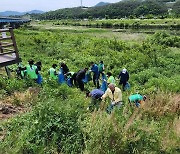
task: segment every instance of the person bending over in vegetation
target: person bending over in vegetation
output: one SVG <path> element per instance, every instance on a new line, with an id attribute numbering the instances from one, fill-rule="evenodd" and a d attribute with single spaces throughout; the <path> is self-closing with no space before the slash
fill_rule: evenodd
<path id="1" fill-rule="evenodd" d="M 38 71 L 41 71 L 42 64 L 41 61 L 39 61 L 35 64 L 37 67 Z"/>
<path id="2" fill-rule="evenodd" d="M 93 109 L 97 109 L 98 110 L 100 105 L 101 99 L 102 95 L 103 97 L 104 92 L 102 90 L 98 89 L 93 89 L 95 90 L 90 91 L 92 92 L 88 91 L 86 93 L 86 97 L 91 97 L 91 102 L 88 107 L 87 110 L 90 110 L 91 112 L 95 110 Z"/>
<path id="3" fill-rule="evenodd" d="M 19 62 L 18 67 L 16 70 L 16 73 L 18 77 L 18 78 L 23 79 L 26 77 L 26 72 L 27 74 L 26 67 L 22 67 L 24 66 L 20 63 Z"/>
<path id="4" fill-rule="evenodd" d="M 111 83 L 111 84 L 108 85 L 108 88 L 105 93 L 102 97 L 103 102 L 107 96 L 108 97 L 111 99 L 111 102 L 107 109 L 107 113 L 108 113 L 110 114 L 114 107 L 117 106 L 119 109 L 122 104 L 122 94 L 121 90 L 117 87 L 115 87 L 115 85 Z"/>
<path id="5" fill-rule="evenodd" d="M 49 74 L 51 79 L 57 80 L 58 79 L 58 75 L 56 71 L 57 65 L 58 64 L 54 64 L 53 64 L 51 69 L 50 67 Z"/>
<path id="6" fill-rule="evenodd" d="M 93 62 L 89 63 L 91 64 L 91 70 L 90 71 L 94 73 L 93 76 L 93 82 L 96 88 L 97 87 L 99 90 L 99 72 L 97 64 L 96 64 Z"/>
<path id="7" fill-rule="evenodd" d="M 60 65 L 60 66 L 62 70 L 62 72 L 64 75 L 69 72 L 69 68 L 68 67 L 65 63 L 66 62 L 62 62 Z"/>
<path id="8" fill-rule="evenodd" d="M 70 79 L 70 83 L 73 87 L 73 85 L 77 85 L 76 79 L 77 73 L 73 72 L 69 72 L 67 73 L 66 74 L 66 78 Z"/>
<path id="9" fill-rule="evenodd" d="M 38 76 L 38 70 L 36 65 L 34 65 L 34 60 L 29 60 L 28 62 L 30 63 L 26 66 L 27 76 L 31 79 L 37 80 Z"/>
<path id="10" fill-rule="evenodd" d="M 145 101 L 147 97 L 145 95 L 143 96 L 139 94 L 134 94 L 130 96 L 129 95 L 128 101 L 129 99 L 129 103 L 135 103 L 136 107 L 140 107 L 140 105 L 141 105 L 143 101 Z"/>
<path id="11" fill-rule="evenodd" d="M 99 76 L 99 78 L 101 74 L 103 76 L 104 75 L 104 71 L 105 69 L 103 61 L 100 61 L 99 66 L 98 64 Z"/>
<path id="12" fill-rule="evenodd" d="M 85 79 L 86 71 L 87 73 L 88 68 L 86 68 L 84 69 L 79 71 L 76 76 L 76 79 L 78 86 L 81 90 L 82 91 L 84 91 L 84 84 L 83 79 Z"/>
<path id="13" fill-rule="evenodd" d="M 127 70 L 127 69 L 124 68 L 120 73 L 118 77 L 120 80 L 119 85 L 123 84 L 122 85 L 123 87 L 123 91 L 125 91 L 125 87 L 127 82 L 128 82 L 129 78 L 129 74 Z"/>
<path id="14" fill-rule="evenodd" d="M 113 83 L 111 84 L 115 84 L 115 78 L 113 77 L 111 72 L 108 72 L 107 75 L 108 76 L 107 83 L 109 84 Z"/>

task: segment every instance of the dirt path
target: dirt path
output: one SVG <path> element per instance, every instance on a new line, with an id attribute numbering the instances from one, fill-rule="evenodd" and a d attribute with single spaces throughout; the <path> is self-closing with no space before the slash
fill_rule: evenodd
<path id="1" fill-rule="evenodd" d="M 38 99 L 38 95 L 40 91 L 40 89 L 38 88 L 33 88 L 31 87 L 26 90 L 27 91 L 21 92 L 15 92 L 10 96 L 6 97 L 2 100 L 0 100 L 0 120 L 6 120 L 19 114 L 24 113 L 30 110 L 32 103 L 36 102 L 37 97 Z"/>

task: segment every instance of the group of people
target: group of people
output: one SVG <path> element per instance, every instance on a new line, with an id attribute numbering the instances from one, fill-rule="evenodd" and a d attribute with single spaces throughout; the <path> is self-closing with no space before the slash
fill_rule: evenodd
<path id="1" fill-rule="evenodd" d="M 98 109 L 101 101 L 104 101 L 108 96 L 111 100 L 109 107 L 108 105 L 107 112 L 110 114 L 114 107 L 118 107 L 119 108 L 123 104 L 122 99 L 122 93 L 120 88 L 116 87 L 115 81 L 116 82 L 115 78 L 112 74 L 111 72 L 107 72 L 107 75 L 105 75 L 105 67 L 103 61 L 100 61 L 99 64 L 92 62 L 90 64 L 89 70 L 87 67 L 77 72 L 71 72 L 65 62 L 61 62 L 59 71 L 57 71 L 58 64 L 53 64 L 51 68 L 50 68 L 48 72 L 49 76 L 49 79 L 52 80 L 59 82 L 60 84 L 65 83 L 70 87 L 74 86 L 78 87 L 81 91 L 86 91 L 86 95 L 87 97 L 91 97 L 91 102 L 89 105 L 88 110 L 94 110 L 95 108 Z M 33 80 L 39 84 L 42 84 L 43 80 L 43 79 L 40 72 L 41 72 L 42 63 L 40 61 L 36 63 L 35 64 L 34 60 L 30 60 L 29 59 L 28 64 L 25 68 L 20 63 L 16 71 L 18 76 L 23 79 L 27 77 Z M 118 78 L 119 80 L 119 85 L 122 85 L 123 92 L 124 91 L 130 88 L 130 86 L 128 82 L 129 78 L 129 74 L 127 70 L 127 69 L 124 68 L 119 74 Z M 129 97 L 129 102 L 134 102 L 137 107 L 139 107 L 142 101 L 145 101 L 146 97 L 139 94 L 134 94 Z M 92 77 L 93 83 L 96 88 L 90 92 L 91 91 L 85 90 L 84 84 L 90 81 L 91 79 L 91 73 L 93 74 Z M 100 81 L 101 79 L 102 83 L 100 85 Z"/>
<path id="2" fill-rule="evenodd" d="M 94 109 L 98 110 L 102 101 L 103 101 L 108 97 L 109 97 L 111 101 L 108 107 L 107 108 L 107 113 L 111 113 L 114 107 L 120 108 L 121 107 L 123 103 L 122 98 L 122 93 L 120 89 L 121 88 L 116 87 L 115 84 L 111 83 L 110 85 L 109 83 L 107 90 L 105 92 L 100 89 L 95 89 L 90 92 L 91 91 L 87 91 L 86 96 L 87 97 L 91 97 L 91 102 L 88 107 L 87 109 L 91 111 L 95 110 Z M 146 96 L 145 95 L 143 96 L 139 94 L 134 94 L 130 96 L 129 96 L 128 100 L 131 105 L 133 103 L 137 106 L 135 107 L 140 107 L 141 104 L 146 100 Z"/>

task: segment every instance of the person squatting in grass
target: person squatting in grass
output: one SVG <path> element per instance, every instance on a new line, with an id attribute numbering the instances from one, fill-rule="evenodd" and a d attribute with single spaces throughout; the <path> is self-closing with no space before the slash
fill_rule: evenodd
<path id="1" fill-rule="evenodd" d="M 67 74 L 66 72 L 65 78 L 69 80 L 70 80 L 70 82 L 71 86 L 75 86 L 73 85 L 77 86 L 77 82 L 76 79 L 77 73 L 73 72 L 68 72 Z"/>
<path id="2" fill-rule="evenodd" d="M 17 68 L 16 71 L 17 77 L 20 79 L 24 79 L 25 78 L 27 74 L 26 67 L 25 67 L 20 63 L 19 63 Z"/>
<path id="3" fill-rule="evenodd" d="M 130 104 L 133 103 L 135 103 L 136 107 L 140 107 L 140 106 L 143 102 L 144 101 L 148 98 L 144 95 L 145 96 L 143 96 L 139 94 L 132 94 L 134 95 L 130 95 L 128 99 Z"/>
<path id="4" fill-rule="evenodd" d="M 95 109 L 98 110 L 100 106 L 101 101 L 102 101 L 101 97 L 103 96 L 104 92 L 102 90 L 98 89 L 93 89 L 95 90 L 90 91 L 92 92 L 88 91 L 86 93 L 86 97 L 91 97 L 91 102 L 88 107 L 87 110 L 90 110 L 91 112 L 95 110 Z"/>
<path id="5" fill-rule="evenodd" d="M 65 62 L 61 62 L 63 63 L 60 63 L 60 68 L 62 71 L 62 72 L 64 75 L 68 73 L 69 71 L 69 69 Z"/>
<path id="6" fill-rule="evenodd" d="M 26 67 L 27 75 L 30 79 L 37 80 L 38 76 L 38 70 L 36 65 L 34 65 L 34 60 L 29 60 L 28 63 L 29 63 Z"/>
<path id="7" fill-rule="evenodd" d="M 105 94 L 100 98 L 104 101 L 108 96 L 111 100 L 110 104 L 107 109 L 107 113 L 109 113 L 109 115 L 112 111 L 114 107 L 120 108 L 122 104 L 122 94 L 121 90 L 117 87 L 115 87 L 115 85 L 111 83 L 111 84 L 108 85 L 108 88 L 105 93 Z"/>
<path id="8" fill-rule="evenodd" d="M 115 84 L 115 78 L 113 77 L 111 72 L 108 72 L 107 75 L 108 79 L 107 80 L 107 84 L 112 84 L 110 83 Z"/>
<path id="9" fill-rule="evenodd" d="M 56 72 L 57 64 L 53 64 L 52 66 L 53 67 L 49 69 L 49 71 L 50 79 L 57 80 L 58 78 L 58 73 Z"/>

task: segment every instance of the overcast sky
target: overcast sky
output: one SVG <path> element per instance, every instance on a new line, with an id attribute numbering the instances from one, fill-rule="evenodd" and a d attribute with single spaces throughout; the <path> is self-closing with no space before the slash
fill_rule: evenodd
<path id="1" fill-rule="evenodd" d="M 41 10 L 46 11 L 60 9 L 58 8 L 75 7 L 80 6 L 80 4 L 81 0 L 0 0 L 0 12 L 9 10 L 14 11 L 24 11 L 37 10 Z M 102 1 L 105 2 L 109 2 L 111 3 L 118 2 L 121 0 L 82 0 L 83 2 L 83 6 L 93 6 L 98 3 Z"/>

